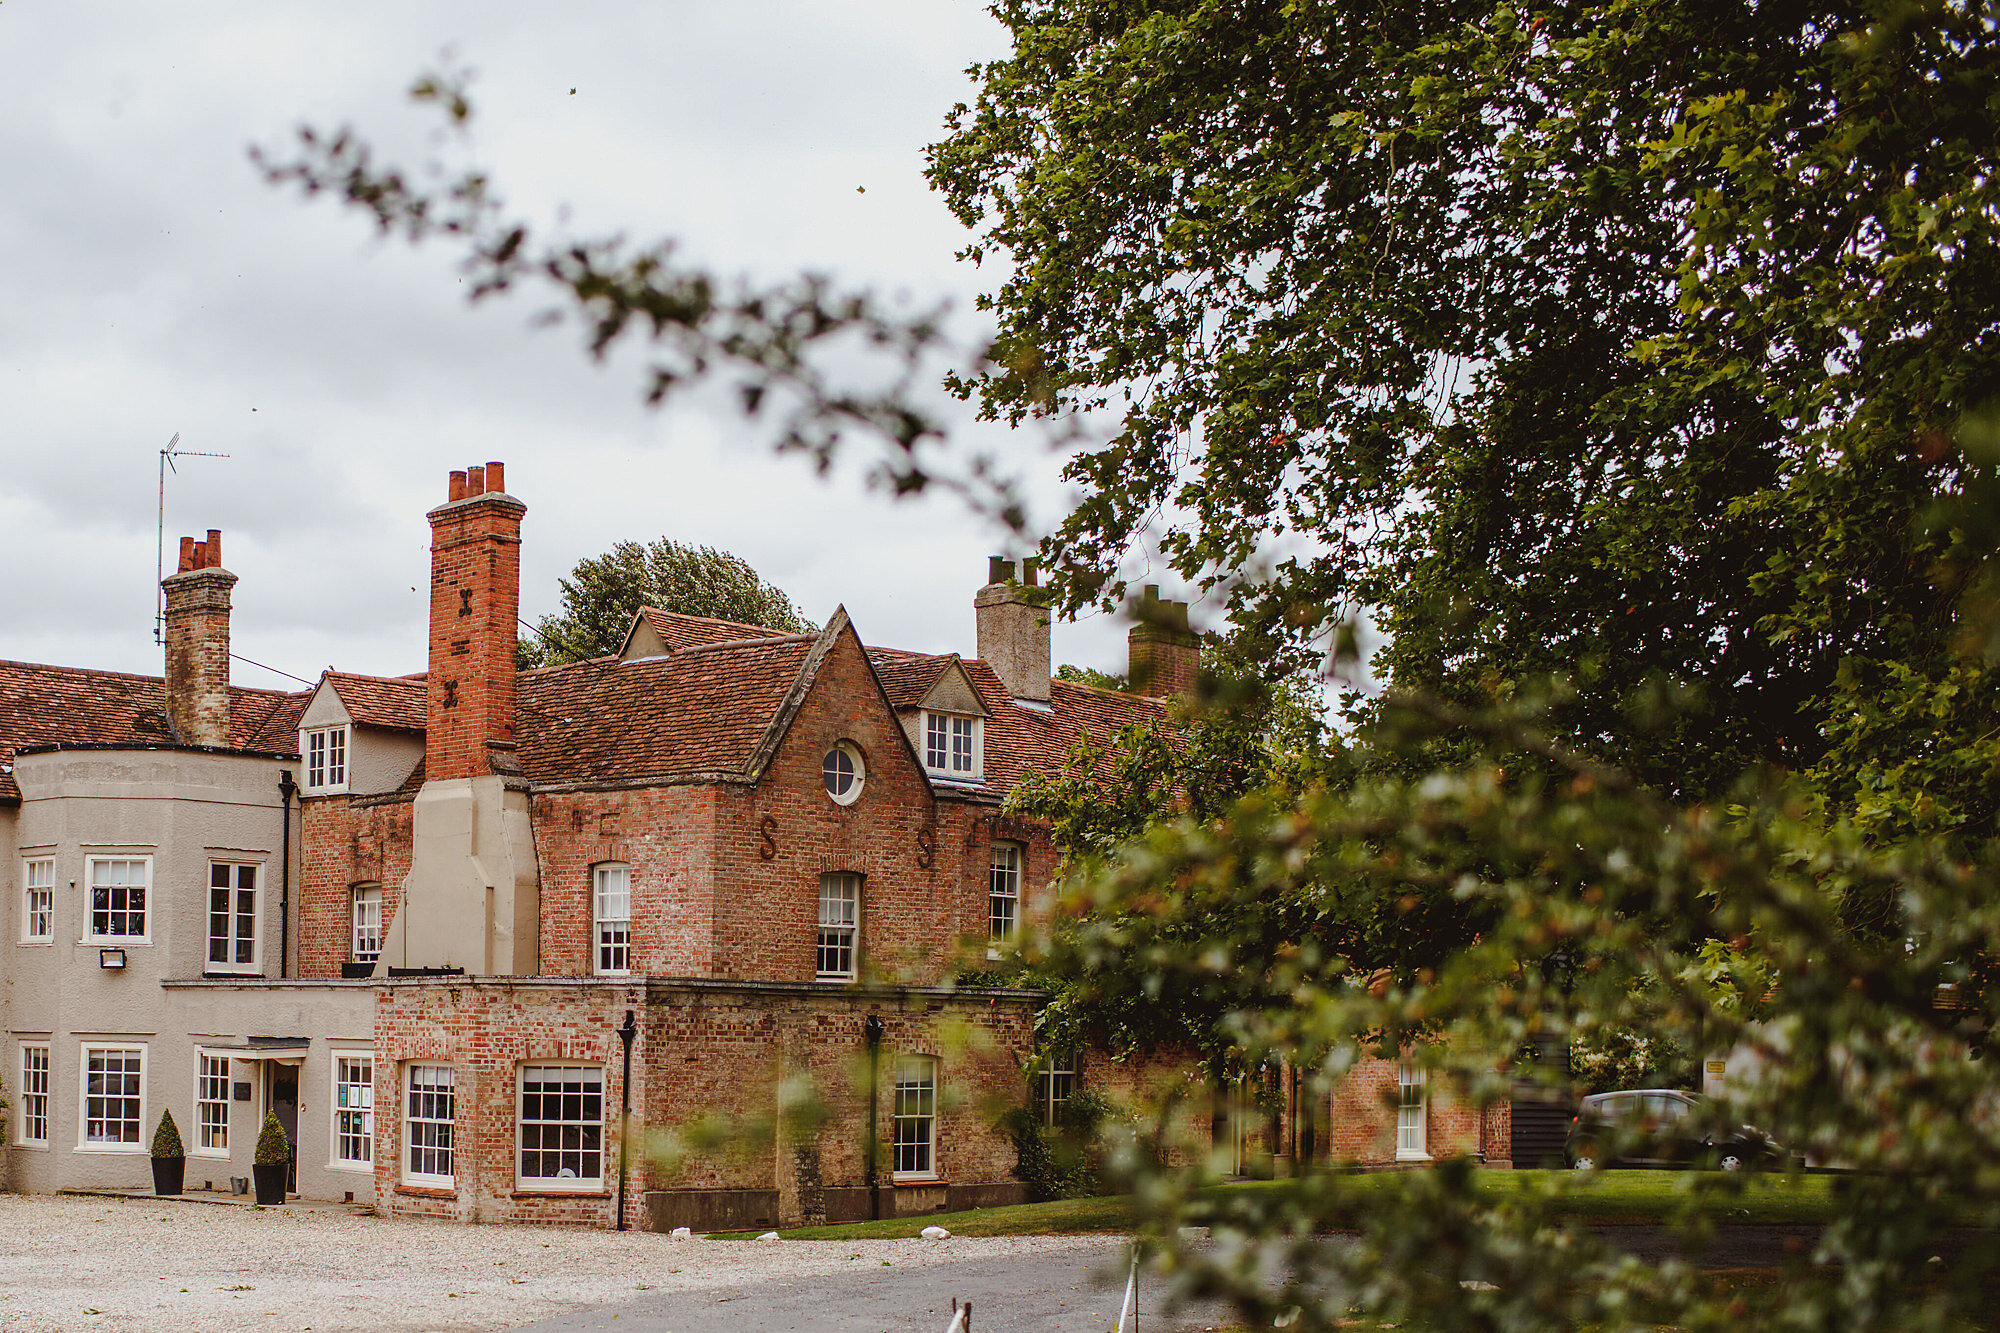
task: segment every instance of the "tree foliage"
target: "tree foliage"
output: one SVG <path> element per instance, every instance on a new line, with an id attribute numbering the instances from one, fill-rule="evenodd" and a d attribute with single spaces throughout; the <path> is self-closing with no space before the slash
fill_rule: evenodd
<path id="1" fill-rule="evenodd" d="M 981 93 L 932 152 L 931 178 L 978 235 L 966 253 L 1012 265 L 989 303 L 1001 327 L 989 372 L 958 385 L 1000 420 L 1091 409 L 1113 415 L 1117 433 L 1070 464 L 1082 498 L 1044 547 L 1065 607 L 1120 599 L 1119 558 L 1155 540 L 1185 578 L 1231 587 L 1238 619 L 1281 641 L 1368 607 L 1389 636 L 1376 670 L 1397 685 L 1468 703 L 1502 700 L 1556 671 L 1571 691 L 1547 719 L 1564 737 L 1677 796 L 1715 796 L 1751 763 L 1812 772 L 1826 802 L 1886 837 L 1989 826 L 1997 813 L 1994 685 L 1951 660 L 1954 538 L 1913 522 L 1961 472 L 1948 442 L 1964 413 L 2000 391 L 1994 155 L 2000 46 L 1984 6 L 1893 1 L 1827 5 L 1346 3 L 1342 0 L 999 0 L 1014 53 L 979 69 Z"/>
<path id="2" fill-rule="evenodd" d="M 686 545 L 663 537 L 646 544 L 623 540 L 603 555 L 583 558 L 561 582 L 561 612 L 538 620 L 533 637 L 521 638 L 516 663 L 523 667 L 563 664 L 618 652 L 637 612 L 643 607 L 728 620 L 788 633 L 804 633 L 810 628 L 786 594 L 765 581 L 742 559 L 711 547 Z"/>

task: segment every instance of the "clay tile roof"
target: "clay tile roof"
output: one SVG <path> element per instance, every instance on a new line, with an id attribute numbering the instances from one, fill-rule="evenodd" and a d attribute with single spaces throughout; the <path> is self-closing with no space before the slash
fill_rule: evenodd
<path id="1" fill-rule="evenodd" d="M 670 657 L 627 662 L 606 658 L 525 672 L 517 678 L 519 754 L 525 775 L 535 785 L 702 774 L 734 775 L 745 771 L 818 637 L 758 631 L 760 638 L 682 647 Z"/>
<path id="2" fill-rule="evenodd" d="M 892 707 L 900 709 L 917 707 L 955 655 L 922 655 L 893 650 L 870 648 L 867 655 Z"/>
<path id="3" fill-rule="evenodd" d="M 729 642 L 792 637 L 785 632 L 728 620 L 669 612 L 647 607 L 641 611 L 671 653 L 678 653 L 692 647 Z"/>
<path id="4" fill-rule="evenodd" d="M 12 774 L 14 752 L 25 747 L 50 744 L 160 746 L 176 743 L 167 718 L 164 682 L 159 677 L 14 662 L 0 662 L 0 783 L 0 803 L 17 804 L 21 796 Z M 304 704 L 305 695 L 237 687 L 232 689 L 231 746 L 291 753 L 295 744 L 295 721 Z M 294 723 L 289 732 L 277 725 L 288 712 Z M 266 739 L 275 727 L 284 743 L 272 744 Z"/>
<path id="5" fill-rule="evenodd" d="M 423 677 L 382 678 L 329 671 L 323 678 L 333 688 L 354 723 L 380 728 L 422 733 L 426 726 L 426 686 Z"/>
<path id="6" fill-rule="evenodd" d="M 1083 686 L 1060 680 L 1052 680 L 1050 708 L 1046 711 L 1016 704 L 986 662 L 972 658 L 961 663 L 989 709 L 983 747 L 985 788 L 998 794 L 1008 793 L 1029 770 L 1052 776 L 1063 771 L 1074 744 L 1087 731 L 1094 744 L 1103 744 L 1129 725 L 1163 722 L 1168 718 L 1168 705 L 1164 700 Z M 1099 776 L 1109 778 L 1108 766 L 1100 766 Z"/>

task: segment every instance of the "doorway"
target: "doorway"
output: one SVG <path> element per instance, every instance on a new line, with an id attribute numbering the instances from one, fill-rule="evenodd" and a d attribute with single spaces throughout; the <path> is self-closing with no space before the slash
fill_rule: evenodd
<path id="1" fill-rule="evenodd" d="M 299 1068 L 268 1060 L 267 1065 L 269 1082 L 267 1105 L 286 1132 L 289 1148 L 287 1167 L 287 1193 L 297 1193 L 297 1183 L 299 1097 L 298 1092 Z"/>

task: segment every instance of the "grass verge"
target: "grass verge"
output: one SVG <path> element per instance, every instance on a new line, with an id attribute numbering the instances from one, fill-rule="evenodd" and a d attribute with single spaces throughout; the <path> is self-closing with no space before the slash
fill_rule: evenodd
<path id="1" fill-rule="evenodd" d="M 1822 1223 L 1831 1214 L 1830 1176 L 1719 1177 L 1716 1173 L 1649 1171 L 1606 1171 L 1585 1178 L 1543 1171 L 1491 1171 L 1476 1176 L 1477 1189 L 1492 1202 L 1504 1201 L 1509 1195 L 1546 1189 L 1558 1175 L 1569 1185 L 1558 1212 L 1564 1217 L 1586 1223 L 1616 1225 L 1659 1224 L 1669 1219 L 1695 1189 L 1718 1191 L 1704 1206 L 1714 1220 L 1733 1224 L 1794 1225 Z M 915 1237 L 925 1226 L 939 1225 L 960 1236 L 1051 1235 L 1131 1232 L 1137 1226 L 1129 1200 L 1119 1196 L 1009 1206 L 780 1231 L 786 1239 L 899 1239 Z M 1344 1179 L 1344 1187 L 1363 1193 L 1393 1189 L 1398 1172 L 1362 1173 Z M 1286 1182 L 1247 1182 L 1216 1187 L 1218 1191 L 1252 1191 L 1282 1188 Z M 757 1232 L 720 1233 L 718 1239 L 748 1238 Z"/>

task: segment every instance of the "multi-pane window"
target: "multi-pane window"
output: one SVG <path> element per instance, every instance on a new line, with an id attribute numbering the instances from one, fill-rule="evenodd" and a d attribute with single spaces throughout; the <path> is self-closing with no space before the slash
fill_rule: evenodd
<path id="1" fill-rule="evenodd" d="M 24 1045 L 21 1050 L 19 1142 L 45 1145 L 48 1141 L 50 1049 L 46 1044 Z"/>
<path id="2" fill-rule="evenodd" d="M 144 1048 L 85 1047 L 83 1076 L 83 1141 L 86 1146 L 139 1146 L 143 1109 Z"/>
<path id="3" fill-rule="evenodd" d="M 854 978 L 859 913 L 860 875 L 837 872 L 822 875 L 820 883 L 816 977 L 823 980 L 845 980 Z"/>
<path id="4" fill-rule="evenodd" d="M 1426 1122 L 1427 1118 L 1427 1091 L 1425 1070 L 1414 1061 L 1404 1060 L 1398 1066 L 1397 1156 L 1400 1161 L 1427 1158 Z"/>
<path id="5" fill-rule="evenodd" d="M 335 1064 L 335 1131 L 334 1162 L 335 1166 L 367 1166 L 372 1162 L 373 1122 L 373 1060 L 371 1055 L 338 1055 Z"/>
<path id="6" fill-rule="evenodd" d="M 208 910 L 208 966 L 215 970 L 241 971 L 253 968 L 255 961 L 255 932 L 258 867 L 253 864 L 211 862 Z"/>
<path id="7" fill-rule="evenodd" d="M 1067 1104 L 1074 1090 L 1075 1080 L 1075 1066 L 1073 1054 L 1067 1051 L 1051 1052 L 1039 1076 L 1038 1085 L 1038 1107 L 1043 1125 L 1053 1128 L 1061 1126 Z"/>
<path id="8" fill-rule="evenodd" d="M 50 858 L 24 861 L 23 870 L 24 897 L 23 901 L 22 938 L 26 941 L 48 941 L 53 939 L 54 864 Z"/>
<path id="9" fill-rule="evenodd" d="M 631 964 L 631 895 L 629 866 L 609 863 L 596 866 L 594 872 L 594 969 L 598 974 L 621 975 L 629 972 Z"/>
<path id="10" fill-rule="evenodd" d="M 455 1072 L 448 1066 L 413 1064 L 408 1067 L 408 1091 L 406 1103 L 406 1136 L 407 1150 L 405 1179 L 414 1183 L 450 1186 L 453 1182 L 453 1130 L 455 1106 Z"/>
<path id="11" fill-rule="evenodd" d="M 346 773 L 348 729 L 344 726 L 307 731 L 305 739 L 306 787 L 308 791 L 344 789 L 347 781 Z"/>
<path id="12" fill-rule="evenodd" d="M 1017 929 L 1023 854 L 1023 848 L 1019 843 L 995 842 L 991 846 L 989 889 L 989 940 L 997 943 L 1010 938 Z"/>
<path id="13" fill-rule="evenodd" d="M 382 892 L 379 885 L 369 884 L 354 887 L 351 891 L 351 960 L 358 963 L 373 963 L 379 960 L 381 950 Z"/>
<path id="14" fill-rule="evenodd" d="M 528 1065 L 521 1068 L 518 1114 L 519 1149 L 518 1168 L 520 1185 L 547 1189 L 599 1188 L 603 1180 L 603 1071 L 595 1067 L 559 1065 Z"/>
<path id="15" fill-rule="evenodd" d="M 196 1086 L 196 1131 L 195 1152 L 226 1154 L 229 1148 L 230 1078 L 228 1057 L 199 1053 Z"/>
<path id="16" fill-rule="evenodd" d="M 898 1177 L 931 1176 L 936 1175 L 936 1061 L 927 1058 L 909 1057 L 898 1061 L 894 1099 L 893 1140 L 893 1174 Z"/>
<path id="17" fill-rule="evenodd" d="M 968 777 L 978 772 L 977 751 L 977 719 L 937 713 L 925 713 L 925 765 L 932 773 Z"/>
<path id="18" fill-rule="evenodd" d="M 91 858 L 88 863 L 91 900 L 90 931 L 94 939 L 144 939 L 147 931 L 146 915 L 150 862 L 143 858 Z"/>

